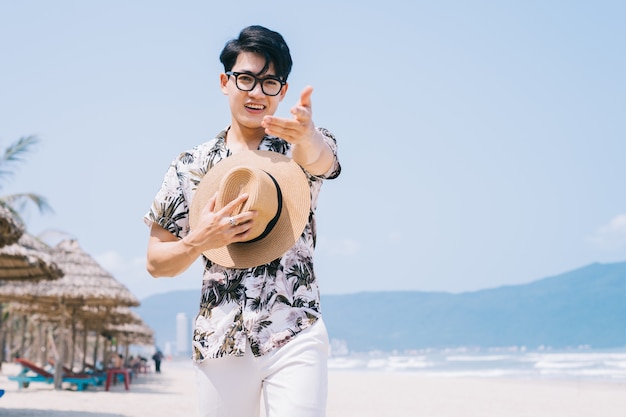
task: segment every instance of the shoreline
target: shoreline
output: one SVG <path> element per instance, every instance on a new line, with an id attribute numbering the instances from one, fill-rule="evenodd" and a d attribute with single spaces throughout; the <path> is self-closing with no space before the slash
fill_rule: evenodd
<path id="1" fill-rule="evenodd" d="M 448 377 L 427 376 L 414 372 L 330 370 L 327 417 L 343 417 L 348 416 L 371 417 L 385 415 L 400 417 L 432 416 L 443 417 L 502 415 L 508 417 L 528 416 L 539 417 L 580 417 L 592 415 L 607 417 L 622 417 L 626 407 L 626 383 L 572 380 L 555 380 Z M 107 393 L 103 386 L 91 387 L 81 392 L 65 389 L 57 392 L 46 383 L 32 383 L 29 388 L 18 390 L 17 382 L 8 380 L 7 376 L 18 374 L 19 366 L 15 364 L 3 364 L 0 380 L 0 389 L 7 391 L 0 401 L 0 415 L 7 417 L 133 417 L 197 416 L 194 370 L 190 360 L 164 361 L 161 374 L 152 373 L 136 375 L 127 392 L 123 383 L 114 384 Z"/>

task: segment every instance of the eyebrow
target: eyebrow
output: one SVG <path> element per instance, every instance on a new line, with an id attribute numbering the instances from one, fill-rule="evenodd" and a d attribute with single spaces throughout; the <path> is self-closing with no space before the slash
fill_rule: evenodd
<path id="1" fill-rule="evenodd" d="M 247 70 L 243 69 L 238 71 L 232 70 L 230 71 L 236 72 L 243 73 L 255 76 L 256 78 L 263 79 L 268 79 L 266 78 L 281 80 L 281 79 L 282 78 L 275 74 L 268 74 L 267 70 L 264 74 L 266 75 L 261 78 L 260 74 Z"/>
<path id="2" fill-rule="evenodd" d="M 240 72 L 243 74 L 248 74 L 253 75 L 258 78 L 260 78 L 261 74 L 246 69 L 236 70 L 234 68 L 230 71 L 236 72 Z M 269 70 L 266 70 L 264 74 L 266 75 L 262 78 L 275 78 L 278 80 L 282 79 L 278 75 L 274 74 L 268 74 Z"/>

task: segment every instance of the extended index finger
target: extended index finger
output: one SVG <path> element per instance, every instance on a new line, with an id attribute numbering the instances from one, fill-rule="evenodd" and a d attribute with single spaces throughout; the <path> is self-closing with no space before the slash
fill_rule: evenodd
<path id="1" fill-rule="evenodd" d="M 238 207 L 246 201 L 248 197 L 248 193 L 243 193 L 224 206 L 219 212 L 220 215 L 226 216 L 230 216 L 237 213 L 234 213 Z"/>
<path id="2" fill-rule="evenodd" d="M 300 100 L 297 105 L 297 106 L 308 107 L 306 108 L 311 108 L 312 103 L 311 102 L 311 96 L 313 91 L 313 87 L 311 86 L 306 86 L 301 93 Z"/>

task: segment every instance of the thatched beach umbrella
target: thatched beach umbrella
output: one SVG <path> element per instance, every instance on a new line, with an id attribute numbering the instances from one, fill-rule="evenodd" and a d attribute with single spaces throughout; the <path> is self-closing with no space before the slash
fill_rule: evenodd
<path id="1" fill-rule="evenodd" d="M 144 323 L 139 315 L 129 307 L 121 306 L 105 309 L 98 307 L 93 307 L 89 306 L 82 309 L 79 314 L 84 329 L 93 330 L 97 335 L 93 353 L 93 363 L 95 364 L 97 360 L 100 336 L 108 337 L 105 341 L 105 347 L 108 347 L 108 340 L 112 340 L 112 334 L 105 330 L 111 326 L 137 325 Z M 86 367 L 87 350 L 83 350 L 83 368 Z M 83 343 L 84 348 L 86 348 L 86 343 Z"/>
<path id="2" fill-rule="evenodd" d="M 78 316 L 78 311 L 85 306 L 94 306 L 102 308 L 111 308 L 119 306 L 139 306 L 139 301 L 128 289 L 105 270 L 73 240 L 64 240 L 53 248 L 53 259 L 65 275 L 59 280 L 34 284 L 26 283 L 6 283 L 0 286 L 0 301 L 12 301 L 35 304 L 45 304 L 51 306 L 58 306 L 61 310 L 60 330 L 62 338 L 67 318 L 74 323 Z M 60 349 L 57 371 L 55 375 L 55 386 L 57 390 L 61 388 L 60 370 L 65 358 L 64 349 Z"/>
<path id="3" fill-rule="evenodd" d="M 82 347 L 82 369 L 87 368 L 87 336 L 90 331 L 94 331 L 95 335 L 93 365 L 97 360 L 99 335 L 109 336 L 118 336 L 112 329 L 120 329 L 121 335 L 128 333 L 132 335 L 122 339 L 126 341 L 130 339 L 130 344 L 142 344 L 145 339 L 144 334 L 151 334 L 152 330 L 141 329 L 140 341 L 136 342 L 132 337 L 134 330 L 139 329 L 135 326 L 147 326 L 139 315 L 132 309 L 124 306 L 112 307 L 102 307 L 90 305 L 74 309 L 71 313 L 72 319 L 72 337 L 70 346 L 74 347 L 76 343 L 76 330 L 81 330 L 83 334 Z M 62 305 L 44 304 L 30 304 L 11 302 L 8 309 L 10 313 L 21 315 L 27 315 L 41 323 L 59 324 L 66 313 L 66 309 Z M 45 339 L 34 348 L 39 348 L 42 356 L 40 362 L 47 361 Z M 72 349 L 69 362 L 70 365 L 74 364 L 74 350 Z"/>
<path id="4" fill-rule="evenodd" d="M 18 281 L 27 280 L 31 281 L 46 280 L 55 280 L 62 277 L 63 272 L 60 268 L 54 261 L 52 255 L 52 249 L 44 243 L 29 234 L 23 233 L 17 242 L 0 248 L 0 284 L 4 281 Z"/>
<path id="5" fill-rule="evenodd" d="M 0 247 L 12 244 L 16 242 L 24 232 L 25 228 L 22 222 L 17 219 L 8 207 L 1 203 L 0 204 Z"/>
<path id="6" fill-rule="evenodd" d="M 119 306 L 111 308 L 103 308 L 92 306 L 85 306 L 77 313 L 83 323 L 90 328 L 98 329 L 103 329 L 108 325 L 135 324 L 142 323 L 142 319 L 137 313 L 130 308 L 125 306 Z"/>
<path id="7" fill-rule="evenodd" d="M 126 356 L 128 356 L 128 348 L 130 344 L 141 345 L 147 345 L 151 346 L 154 345 L 154 331 L 144 322 L 142 321 L 138 323 L 130 323 L 113 325 L 112 324 L 105 327 L 104 333 L 113 337 L 120 339 L 125 346 L 126 352 Z"/>
<path id="8" fill-rule="evenodd" d="M 63 273 L 63 277 L 57 281 L 33 283 L 5 283 L 0 286 L 0 301 L 18 301 L 24 303 L 60 304 L 67 307 L 72 306 L 80 307 L 85 306 L 113 307 L 120 306 L 137 306 L 141 303 L 128 289 L 105 270 L 89 255 L 81 249 L 75 240 L 65 240 L 52 249 L 52 259 Z"/>
<path id="9" fill-rule="evenodd" d="M 26 233 L 20 228 L 19 232 L 20 236 L 14 235 L 10 236 L 6 234 L 0 237 L 2 243 L 13 242 L 0 248 L 0 286 L 3 282 L 12 281 L 18 281 L 27 280 L 31 282 L 42 280 L 52 280 L 59 279 L 63 274 L 60 268 L 53 262 L 51 253 L 52 249 L 44 243 Z M 0 303 L 0 366 L 4 359 L 5 332 L 2 328 L 2 306 Z M 3 234 L 7 230 L 5 227 L 7 223 L 0 220 L 0 228 L 3 228 Z M 11 212 L 0 204 L 0 211 L 7 210 L 11 215 Z M 4 215 L 0 213 L 0 218 Z"/>

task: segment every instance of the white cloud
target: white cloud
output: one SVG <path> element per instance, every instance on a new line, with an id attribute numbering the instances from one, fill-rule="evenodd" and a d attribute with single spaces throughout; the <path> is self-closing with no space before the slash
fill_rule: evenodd
<path id="1" fill-rule="evenodd" d="M 141 257 L 137 257 L 127 260 L 120 254 L 114 251 L 110 251 L 97 255 L 95 258 L 98 263 L 105 269 L 112 273 L 115 271 L 117 272 L 133 270 L 139 267 L 145 268 L 145 258 Z"/>
<path id="2" fill-rule="evenodd" d="M 590 241 L 594 244 L 604 249 L 618 249 L 626 246 L 626 214 L 620 214 L 613 218 L 609 223 L 598 228 L 590 238 Z"/>

